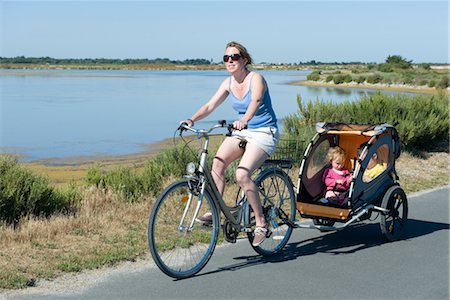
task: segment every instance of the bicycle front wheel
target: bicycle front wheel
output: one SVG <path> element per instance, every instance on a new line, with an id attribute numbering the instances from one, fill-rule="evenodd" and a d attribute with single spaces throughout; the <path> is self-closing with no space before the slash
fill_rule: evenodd
<path id="1" fill-rule="evenodd" d="M 172 184 L 162 192 L 153 207 L 149 218 L 148 235 L 149 247 L 153 258 L 158 267 L 166 274 L 174 278 L 184 278 L 189 277 L 197 273 L 207 264 L 215 248 L 219 232 L 219 214 L 211 196 L 206 189 L 201 203 L 199 203 L 199 192 L 193 184 L 189 184 L 188 180 L 182 180 Z M 202 216 L 206 212 L 212 212 L 212 226 L 201 225 L 195 221 L 195 210 L 198 205 L 200 205 L 198 216 Z"/>
<path id="2" fill-rule="evenodd" d="M 296 210 L 295 195 L 292 183 L 287 174 L 281 170 L 277 169 L 270 169 L 265 171 L 255 180 L 255 184 L 258 186 L 264 213 L 268 227 L 272 232 L 271 236 L 267 238 L 257 247 L 252 246 L 257 253 L 266 256 L 272 255 L 282 250 L 287 243 L 291 235 L 293 228 L 289 225 L 294 223 Z M 254 213 L 250 207 L 249 211 L 251 223 L 254 225 Z M 253 233 L 248 233 L 248 238 L 251 244 L 253 240 Z"/>

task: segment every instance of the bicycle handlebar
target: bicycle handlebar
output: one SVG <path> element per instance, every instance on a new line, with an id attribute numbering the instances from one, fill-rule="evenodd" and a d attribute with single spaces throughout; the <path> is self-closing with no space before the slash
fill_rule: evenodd
<path id="1" fill-rule="evenodd" d="M 203 136 L 207 135 L 211 132 L 218 128 L 222 128 L 227 127 L 228 133 L 226 134 L 227 136 L 231 135 L 233 128 L 233 124 L 229 124 L 226 120 L 219 120 L 217 124 L 208 129 L 196 129 L 187 125 L 187 123 L 183 123 L 177 128 L 180 132 L 180 136 L 181 136 L 183 131 L 185 130 L 190 131 L 198 135 L 203 135 Z"/>

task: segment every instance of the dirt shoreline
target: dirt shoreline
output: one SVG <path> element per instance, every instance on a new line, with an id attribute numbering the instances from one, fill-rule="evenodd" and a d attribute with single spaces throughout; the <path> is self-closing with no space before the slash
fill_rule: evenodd
<path id="1" fill-rule="evenodd" d="M 143 145 L 143 150 L 138 152 L 121 155 L 98 155 L 76 156 L 64 158 L 48 158 L 36 160 L 19 162 L 21 165 L 35 173 L 47 177 L 56 186 L 63 187 L 72 182 L 78 183 L 83 181 L 89 169 L 93 166 L 98 164 L 104 169 L 112 169 L 121 166 L 132 166 L 136 168 L 144 167 L 145 163 L 151 158 L 166 149 L 173 146 L 173 137 Z M 19 156 L 16 156 L 20 161 Z"/>

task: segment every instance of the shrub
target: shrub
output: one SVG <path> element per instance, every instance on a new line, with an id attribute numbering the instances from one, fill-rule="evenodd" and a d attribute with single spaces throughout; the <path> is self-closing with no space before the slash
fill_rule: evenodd
<path id="1" fill-rule="evenodd" d="M 339 74 L 340 75 L 337 75 L 333 76 L 333 82 L 336 84 L 340 84 L 344 82 L 344 76 Z"/>
<path id="2" fill-rule="evenodd" d="M 133 202 L 139 198 L 142 195 L 143 187 L 142 183 L 137 173 L 136 174 L 136 169 L 128 166 L 121 166 L 109 172 L 105 173 L 103 181 L 105 186 L 111 188 L 117 192 L 123 195 L 129 202 Z"/>
<path id="3" fill-rule="evenodd" d="M 447 75 L 443 75 L 445 76 L 442 76 L 440 80 L 437 84 L 437 87 L 443 89 L 447 89 L 445 88 L 449 87 L 449 76 Z"/>
<path id="4" fill-rule="evenodd" d="M 414 78 L 412 76 L 408 75 L 406 75 L 402 80 L 403 84 L 407 84 L 410 85 L 414 83 Z"/>
<path id="5" fill-rule="evenodd" d="M 381 82 L 385 84 L 392 84 L 392 79 L 388 78 L 389 77 L 384 77 Z"/>
<path id="6" fill-rule="evenodd" d="M 307 76 L 307 80 L 316 81 L 320 80 L 320 75 L 318 73 L 314 73 L 314 72 L 308 75 Z"/>
<path id="7" fill-rule="evenodd" d="M 420 86 L 426 86 L 428 83 L 429 82 L 425 79 L 421 79 L 419 83 Z"/>
<path id="8" fill-rule="evenodd" d="M 430 80 L 428 83 L 428 87 L 432 88 L 436 86 L 436 81 L 434 80 Z"/>
<path id="9" fill-rule="evenodd" d="M 359 84 L 364 83 L 366 81 L 366 77 L 364 76 L 359 76 L 356 78 L 356 82 Z"/>
<path id="10" fill-rule="evenodd" d="M 16 159 L 9 156 L 2 156 L 0 159 L 0 220 L 10 224 L 16 224 L 22 217 L 31 215 L 47 217 L 56 212 L 60 212 L 69 210 L 75 202 L 79 201 L 81 197 L 79 193 L 72 186 L 70 190 L 66 192 L 61 192 L 53 189 L 48 180 L 29 171 L 19 165 Z"/>
<path id="11" fill-rule="evenodd" d="M 390 64 L 385 63 L 383 64 L 379 64 L 377 68 L 380 72 L 393 72 L 394 70 L 392 65 Z"/>
<path id="12" fill-rule="evenodd" d="M 89 168 L 85 177 L 85 183 L 90 186 L 95 186 L 100 188 L 105 186 L 104 178 L 104 173 L 101 169 L 99 164 L 95 164 L 95 165 Z"/>
<path id="13" fill-rule="evenodd" d="M 367 77 L 367 83 L 374 84 L 379 83 L 383 80 L 383 76 L 382 76 L 379 74 L 374 74 Z"/>
<path id="14" fill-rule="evenodd" d="M 333 80 L 333 76 L 332 75 L 328 75 L 326 78 L 326 82 L 331 82 Z"/>
<path id="15" fill-rule="evenodd" d="M 166 179 L 171 175 L 175 176 L 179 178 L 183 176 L 185 172 L 185 167 L 188 162 L 192 161 L 197 162 L 198 160 L 197 154 L 185 148 L 174 147 L 166 150 L 146 162 L 142 172 L 138 172 L 135 167 L 126 167 L 122 166 L 109 171 L 102 170 L 98 164 L 89 169 L 85 180 L 86 184 L 112 190 L 121 194 L 128 202 L 134 202 L 144 195 L 150 195 L 155 196 L 161 191 L 162 185 Z"/>
<path id="16" fill-rule="evenodd" d="M 395 125 L 400 135 L 404 147 L 410 150 L 424 150 L 435 142 L 448 141 L 449 127 L 449 99 L 443 92 L 438 95 L 420 95 L 416 96 L 394 95 L 383 95 L 379 93 L 373 95 L 365 96 L 358 101 L 348 101 L 341 103 L 335 103 L 318 100 L 304 104 L 299 96 L 297 100 L 299 108 L 298 113 L 285 119 L 284 130 L 288 135 L 295 136 L 300 140 L 311 138 L 302 135 L 302 127 L 310 127 L 319 122 L 343 122 L 361 124 L 372 124 L 387 123 Z"/>
<path id="17" fill-rule="evenodd" d="M 349 82 L 353 81 L 353 79 L 351 75 L 350 74 L 346 74 L 343 79 L 344 82 L 347 83 L 351 83 Z"/>

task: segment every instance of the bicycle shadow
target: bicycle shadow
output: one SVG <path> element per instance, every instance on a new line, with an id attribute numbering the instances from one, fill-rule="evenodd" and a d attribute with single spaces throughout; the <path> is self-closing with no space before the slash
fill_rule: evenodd
<path id="1" fill-rule="evenodd" d="M 382 245 L 388 243 L 380 231 L 379 223 L 366 223 L 353 226 L 338 232 L 321 233 L 317 230 L 318 236 L 297 242 L 288 243 L 285 248 L 281 252 L 269 257 L 264 257 L 260 255 L 244 256 L 240 256 L 233 258 L 239 262 L 208 272 L 197 274 L 195 277 L 203 276 L 226 271 L 234 271 L 253 266 L 270 263 L 279 263 L 297 259 L 297 258 L 320 253 L 327 253 L 331 255 L 346 255 L 354 253 L 361 250 Z M 404 236 L 401 240 L 405 241 L 431 234 L 438 231 L 450 229 L 450 224 L 443 223 L 409 219 L 406 227 Z"/>

